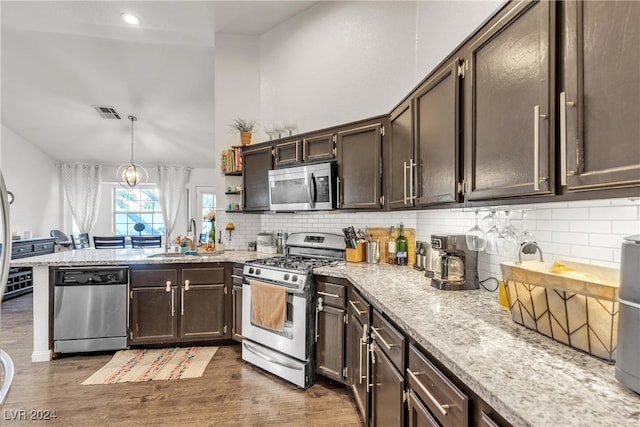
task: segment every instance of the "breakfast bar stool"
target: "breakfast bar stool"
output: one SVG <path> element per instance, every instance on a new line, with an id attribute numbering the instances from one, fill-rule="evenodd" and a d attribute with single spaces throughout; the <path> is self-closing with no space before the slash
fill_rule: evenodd
<path id="1" fill-rule="evenodd" d="M 93 236 L 94 246 L 97 249 L 110 249 L 125 248 L 125 236 Z"/>
<path id="2" fill-rule="evenodd" d="M 89 237 L 88 233 L 77 233 L 79 234 L 74 234 L 71 236 L 74 248 L 75 249 L 81 249 L 90 248 L 90 244 Z"/>
<path id="3" fill-rule="evenodd" d="M 130 236 L 132 248 L 161 248 L 161 236 L 157 235 L 147 236 L 134 236 Z"/>

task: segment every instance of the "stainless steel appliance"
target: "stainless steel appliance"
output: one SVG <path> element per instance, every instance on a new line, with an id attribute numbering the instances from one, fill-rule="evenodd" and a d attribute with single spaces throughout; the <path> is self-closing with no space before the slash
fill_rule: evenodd
<path id="1" fill-rule="evenodd" d="M 335 209 L 336 205 L 336 162 L 329 162 L 268 171 L 270 210 L 275 211 L 294 211 L 327 210 Z"/>
<path id="2" fill-rule="evenodd" d="M 416 256 L 416 261 L 413 268 L 419 271 L 424 271 L 426 266 L 427 254 L 427 243 L 422 241 L 416 241 L 416 246 L 415 250 Z"/>
<path id="3" fill-rule="evenodd" d="M 618 341 L 615 374 L 616 378 L 635 392 L 640 393 L 640 335 L 638 331 L 640 327 L 640 263 L 640 235 L 626 236 L 622 246 L 619 298 Z"/>
<path id="4" fill-rule="evenodd" d="M 129 267 L 63 267 L 54 270 L 53 324 L 54 334 L 54 353 L 71 353 L 122 349 L 127 348 L 128 300 Z"/>
<path id="5" fill-rule="evenodd" d="M 316 326 L 315 293 L 315 283 L 312 272 L 314 267 L 344 263 L 346 246 L 343 235 L 320 233 L 292 233 L 286 238 L 286 255 L 250 261 L 244 264 L 243 277 L 242 323 L 243 327 L 242 359 L 278 376 L 302 388 L 307 388 L 315 382 L 315 330 Z M 273 285 L 285 288 L 286 300 L 286 313 L 283 330 L 275 330 L 253 322 L 252 287 L 255 283 Z"/>
<path id="6" fill-rule="evenodd" d="M 9 193 L 6 188 L 5 182 L 2 174 L 0 170 L 0 236 L 2 243 L 0 250 L 0 301 L 6 289 L 10 265 L 11 253 L 11 245 L 10 208 L 9 210 L 10 200 Z M 3 369 L 2 384 L 0 387 L 0 408 L 4 405 L 13 381 L 14 375 L 14 365 L 12 359 L 4 350 L 0 349 L 0 363 Z M 14 197 L 11 196 L 11 202 Z"/>
<path id="7" fill-rule="evenodd" d="M 433 277 L 431 281 L 432 286 L 442 290 L 464 290 L 479 289 L 479 283 L 477 269 L 477 252 L 468 249 L 465 235 L 452 235 L 443 234 L 441 235 L 431 235 L 431 248 L 439 252 L 433 267 Z"/>

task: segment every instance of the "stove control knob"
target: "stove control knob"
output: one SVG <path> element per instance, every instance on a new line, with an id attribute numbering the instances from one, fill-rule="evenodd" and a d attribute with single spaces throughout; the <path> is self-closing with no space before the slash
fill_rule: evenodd
<path id="1" fill-rule="evenodd" d="M 248 274 L 253 274 L 254 272 L 254 268 L 252 267 L 250 267 L 248 271 L 250 273 Z"/>
<path id="2" fill-rule="evenodd" d="M 256 268 L 255 273 L 257 275 L 261 274 L 261 270 L 258 268 Z"/>
<path id="3" fill-rule="evenodd" d="M 288 273 L 285 273 L 284 276 L 284 280 L 287 281 L 289 280 L 290 276 Z"/>
<path id="4" fill-rule="evenodd" d="M 293 275 L 292 277 L 292 281 L 295 282 L 299 281 L 298 280 L 298 276 L 297 275 Z"/>

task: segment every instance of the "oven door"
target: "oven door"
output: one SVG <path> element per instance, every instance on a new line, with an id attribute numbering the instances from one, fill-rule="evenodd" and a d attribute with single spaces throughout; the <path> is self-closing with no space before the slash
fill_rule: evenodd
<path id="1" fill-rule="evenodd" d="M 287 290 L 287 304 L 285 324 L 283 333 L 261 327 L 252 323 L 251 318 L 252 307 L 251 290 L 251 286 L 247 283 L 243 283 L 242 319 L 243 329 L 243 337 L 291 357 L 304 361 L 309 358 L 309 350 L 306 344 L 309 325 L 307 315 L 307 292 L 300 294 L 293 293 L 292 291 Z"/>
<path id="2" fill-rule="evenodd" d="M 318 210 L 328 210 L 335 209 L 335 163 L 323 163 L 291 168 L 272 170 L 268 171 L 269 177 L 269 190 L 270 210 L 275 211 L 295 211 Z"/>

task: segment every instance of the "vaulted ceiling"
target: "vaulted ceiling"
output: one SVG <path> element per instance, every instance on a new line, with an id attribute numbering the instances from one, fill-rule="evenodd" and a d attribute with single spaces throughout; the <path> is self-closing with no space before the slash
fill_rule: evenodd
<path id="1" fill-rule="evenodd" d="M 214 130 L 214 62 L 216 33 L 260 35 L 318 2 L 310 1 L 106 1 L 0 1 L 1 24 L 1 123 L 59 162 L 86 161 L 117 165 L 130 160 L 131 124 L 126 116 L 135 115 L 138 119 L 134 125 L 134 155 L 136 161 L 145 164 L 169 164 L 209 167 L 213 166 Z M 94 110 L 93 105 L 113 106 L 122 120 L 104 119 Z M 136 28 L 121 20 L 123 11 L 135 14 L 143 20 Z"/>

